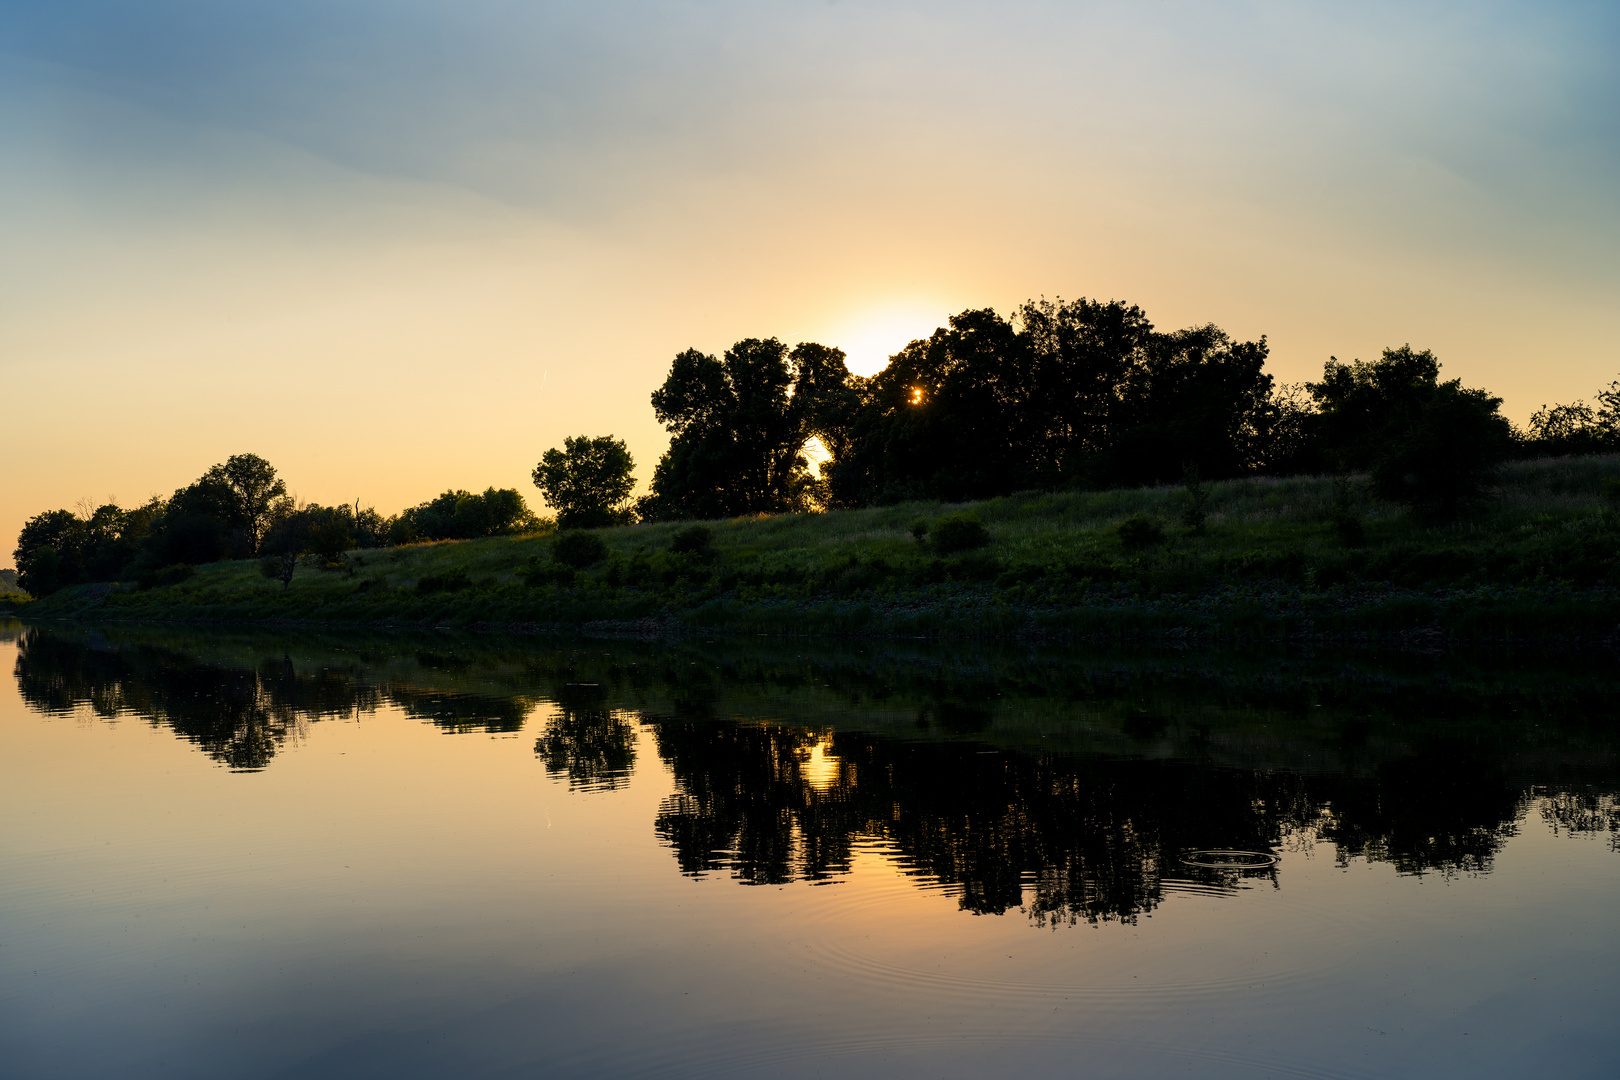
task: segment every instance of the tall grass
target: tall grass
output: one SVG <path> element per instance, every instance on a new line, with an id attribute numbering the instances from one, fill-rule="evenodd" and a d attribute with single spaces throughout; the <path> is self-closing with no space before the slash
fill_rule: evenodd
<path id="1" fill-rule="evenodd" d="M 80 587 L 29 606 L 32 617 L 96 614 L 101 617 L 374 623 L 697 626 L 755 633 L 869 633 L 957 636 L 1050 633 L 1093 635 L 1168 632 L 1393 632 L 1431 624 L 1480 637 L 1561 631 L 1593 634 L 1611 627 L 1620 533 L 1620 455 L 1516 462 L 1501 470 L 1495 499 L 1453 522 L 1431 523 L 1375 496 L 1361 478 L 1352 478 L 1348 509 L 1327 477 L 1249 478 L 1208 484 L 1203 530 L 1181 525 L 1188 492 L 1172 486 L 1096 492 L 1030 492 L 969 504 L 921 502 L 820 514 L 756 516 L 711 522 L 712 550 L 686 555 L 669 550 L 680 524 L 648 524 L 600 530 L 609 558 L 578 573 L 551 559 L 552 537 L 538 535 L 441 542 L 351 553 L 340 571 L 300 568 L 287 591 L 243 561 L 202 567 L 189 581 L 159 589 Z M 947 557 L 913 537 L 912 523 L 974 514 L 989 531 L 989 548 Z M 1140 515 L 1158 523 L 1167 540 L 1142 551 L 1128 548 L 1118 534 L 1120 523 Z M 1341 522 L 1347 512 L 1358 522 L 1361 543 L 1348 543 Z"/>

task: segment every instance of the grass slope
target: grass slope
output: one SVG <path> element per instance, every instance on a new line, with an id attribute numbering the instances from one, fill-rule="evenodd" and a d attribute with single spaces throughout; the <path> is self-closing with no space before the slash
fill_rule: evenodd
<path id="1" fill-rule="evenodd" d="M 681 555 L 668 550 L 679 525 L 647 525 L 601 530 L 610 557 L 577 573 L 553 560 L 551 536 L 507 537 L 351 553 L 341 570 L 302 568 L 286 591 L 249 561 L 205 566 L 186 582 L 142 592 L 128 586 L 81 586 L 28 605 L 28 616 L 329 623 L 691 629 L 760 633 L 1009 636 L 1044 633 L 1115 636 L 1132 632 L 1255 635 L 1407 632 L 1425 627 L 1472 639 L 1610 635 L 1618 620 L 1620 536 L 1620 455 L 1517 462 L 1502 471 L 1498 499 L 1464 521 L 1432 525 L 1357 488 L 1350 511 L 1365 532 L 1361 544 L 1348 543 L 1337 523 L 1345 515 L 1328 478 L 1254 478 L 1208 485 L 1207 525 L 1200 535 L 1179 524 L 1188 494 L 1177 488 L 1016 495 L 963 506 L 923 503 L 812 515 L 781 515 L 713 522 L 713 551 Z M 946 558 L 911 537 L 911 524 L 965 511 L 977 514 L 990 532 L 990 547 Z M 1116 531 L 1123 520 L 1138 513 L 1160 521 L 1167 540 L 1144 550 L 1127 549 Z"/>

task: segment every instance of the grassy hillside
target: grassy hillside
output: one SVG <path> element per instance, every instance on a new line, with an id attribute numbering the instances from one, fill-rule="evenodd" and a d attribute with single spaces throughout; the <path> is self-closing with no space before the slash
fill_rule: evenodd
<path id="1" fill-rule="evenodd" d="M 1181 488 L 1019 495 L 963 506 L 913 502 L 887 508 L 713 521 L 711 550 L 678 555 L 669 548 L 681 525 L 648 525 L 602 530 L 609 557 L 580 572 L 553 560 L 554 537 L 529 535 L 351 553 L 340 569 L 300 568 L 289 588 L 261 576 L 256 562 L 218 563 L 168 587 L 82 586 L 29 605 L 29 618 L 93 615 L 100 618 L 687 629 L 761 633 L 860 633 L 986 636 L 1050 633 L 1105 635 L 1137 631 L 1251 634 L 1442 631 L 1473 638 L 1610 635 L 1620 610 L 1620 456 L 1516 462 L 1501 475 L 1499 499 L 1464 521 L 1435 525 L 1369 495 L 1362 484 L 1338 492 L 1328 478 L 1248 479 L 1209 485 L 1202 532 L 1184 524 L 1189 495 Z M 991 536 L 988 547 L 949 556 L 913 538 L 911 526 L 966 512 L 977 515 Z M 1138 514 L 1157 522 L 1164 540 L 1133 549 L 1121 537 L 1120 524 Z"/>

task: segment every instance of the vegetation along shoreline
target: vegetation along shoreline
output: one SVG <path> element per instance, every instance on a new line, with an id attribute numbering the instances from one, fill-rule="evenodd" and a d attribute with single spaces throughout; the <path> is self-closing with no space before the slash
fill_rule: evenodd
<path id="1" fill-rule="evenodd" d="M 1620 548 L 1620 454 L 1510 462 L 1498 472 L 1492 503 L 1463 520 L 1436 521 L 1375 495 L 1362 477 L 1257 478 L 1096 492 L 1024 493 L 967 504 L 920 502 L 809 515 L 751 516 L 704 523 L 637 524 L 584 531 L 546 531 L 341 552 L 331 561 L 300 560 L 287 580 L 267 576 L 258 560 L 220 561 L 173 574 L 174 580 L 74 585 L 12 610 L 26 618 L 465 628 L 648 635 L 737 634 L 970 638 L 1371 639 L 1426 645 L 1448 642 L 1522 641 L 1612 644 L 1620 617 L 1614 555 Z"/>
<path id="2" fill-rule="evenodd" d="M 1213 325 L 1160 332 L 1135 305 L 1031 300 L 1007 319 L 988 309 L 964 311 L 867 378 L 850 373 L 838 348 L 750 337 L 717 356 L 689 349 L 676 355 L 650 403 L 672 438 L 639 499 L 629 448 L 613 435 L 571 437 L 542 455 L 531 476 L 553 516 L 537 516 L 516 489 L 452 490 L 388 518 L 365 506 L 302 504 L 264 458 L 238 453 L 173 494 L 128 510 L 112 504 L 36 514 L 20 532 L 14 574 L 0 578 L 0 609 L 33 618 L 489 627 L 603 632 L 1012 638 L 1394 636 L 1419 639 L 1606 642 L 1616 635 L 1620 577 L 1620 382 L 1584 402 L 1541 408 L 1522 432 L 1500 414 L 1501 399 L 1442 377 L 1434 354 L 1402 345 L 1369 362 L 1328 359 L 1320 382 L 1280 386 L 1266 370 L 1267 341 L 1237 342 Z"/>

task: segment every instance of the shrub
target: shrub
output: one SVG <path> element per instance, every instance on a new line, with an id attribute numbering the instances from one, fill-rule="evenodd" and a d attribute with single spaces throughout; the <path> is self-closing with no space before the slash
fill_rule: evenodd
<path id="1" fill-rule="evenodd" d="M 1196 467 L 1189 467 L 1184 474 L 1184 494 L 1180 516 L 1182 525 L 1193 535 L 1203 535 L 1206 527 L 1207 513 L 1210 496 L 1208 489 L 1202 482 Z"/>
<path id="2" fill-rule="evenodd" d="M 147 572 L 139 578 L 138 587 L 142 590 L 171 586 L 189 580 L 195 573 L 194 567 L 186 564 L 174 564 Z"/>
<path id="3" fill-rule="evenodd" d="M 583 569 L 599 562 L 608 556 L 607 544 L 595 533 L 569 530 L 559 534 L 553 544 L 552 553 L 555 560 L 576 569 Z"/>
<path id="4" fill-rule="evenodd" d="M 909 528 L 912 538 L 920 545 L 924 543 L 929 531 L 929 523 L 924 519 L 917 519 L 911 523 Z"/>
<path id="5" fill-rule="evenodd" d="M 975 515 L 964 514 L 947 517 L 932 529 L 933 545 L 943 555 L 983 548 L 990 543 L 990 537 L 984 526 Z"/>
<path id="6" fill-rule="evenodd" d="M 1163 529 L 1155 519 L 1138 513 L 1120 523 L 1116 531 L 1122 545 L 1129 550 L 1141 550 L 1162 544 L 1165 538 Z"/>
<path id="7" fill-rule="evenodd" d="M 1361 547 L 1365 541 L 1365 530 L 1362 522 L 1355 512 L 1355 492 L 1348 478 L 1340 476 L 1333 479 L 1333 524 L 1342 542 L 1351 547 Z"/>
<path id="8" fill-rule="evenodd" d="M 454 592 L 471 587 L 472 582 L 465 570 L 457 569 L 441 574 L 423 576 L 417 581 L 416 590 L 419 594 L 428 594 L 438 592 Z"/>
<path id="9" fill-rule="evenodd" d="M 709 554 L 712 550 L 712 531 L 702 525 L 693 525 L 676 531 L 668 549 L 675 554 Z"/>
<path id="10" fill-rule="evenodd" d="M 1501 400 L 1451 382 L 1436 387 L 1404 430 L 1391 432 L 1371 470 L 1373 484 L 1384 497 L 1405 503 L 1427 517 L 1444 519 L 1455 515 L 1467 504 L 1481 499 L 1495 467 L 1507 456 L 1512 444 L 1511 427 L 1497 412 Z"/>

